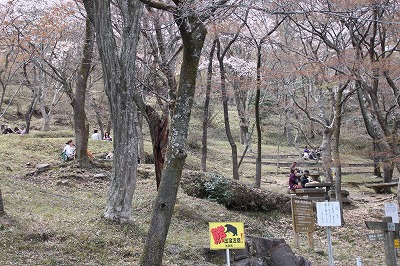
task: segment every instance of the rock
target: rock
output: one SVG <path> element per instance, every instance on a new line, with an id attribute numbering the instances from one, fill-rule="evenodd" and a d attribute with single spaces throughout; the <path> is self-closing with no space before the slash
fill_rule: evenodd
<path id="1" fill-rule="evenodd" d="M 101 174 L 95 174 L 92 176 L 96 179 L 107 179 L 108 175 L 103 173 L 99 173 Z"/>
<path id="2" fill-rule="evenodd" d="M 250 236 L 246 236 L 246 249 L 230 250 L 230 258 L 232 263 L 233 261 L 235 266 L 310 266 L 311 262 L 303 257 L 294 254 L 289 245 L 286 244 L 285 240 L 281 239 L 268 239 L 260 237 Z M 205 255 L 208 261 L 222 264 L 226 259 L 226 250 L 219 250 L 217 251 L 204 249 Z"/>
<path id="3" fill-rule="evenodd" d="M 69 186 L 70 184 L 69 185 L 69 180 L 67 179 L 61 179 L 63 180 L 59 180 L 57 183 L 57 185 Z"/>
<path id="4" fill-rule="evenodd" d="M 41 173 L 46 171 L 50 169 L 50 164 L 39 164 L 37 165 L 36 166 L 36 173 Z"/>

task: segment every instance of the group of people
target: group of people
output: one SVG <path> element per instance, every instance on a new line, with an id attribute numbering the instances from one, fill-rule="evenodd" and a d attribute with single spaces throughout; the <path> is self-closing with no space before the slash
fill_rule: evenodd
<path id="1" fill-rule="evenodd" d="M 292 162 L 294 163 L 290 166 L 289 185 L 289 190 L 292 191 L 296 189 L 304 188 L 306 184 L 310 182 L 309 177 L 310 173 L 309 170 L 304 170 L 302 173 L 297 166 L 297 162 Z"/>
<path id="2" fill-rule="evenodd" d="M 313 160 L 319 160 L 321 157 L 321 150 L 319 149 L 311 150 L 307 147 L 309 146 L 305 146 L 303 152 L 303 159 L 308 160 L 308 159 Z"/>
<path id="3" fill-rule="evenodd" d="M 17 127 L 14 128 L 14 130 L 7 126 L 3 125 L 1 127 L 1 133 L 4 134 L 25 134 L 26 132 L 25 126 L 22 126 L 21 129 Z"/>
<path id="4" fill-rule="evenodd" d="M 99 140 L 112 141 L 112 137 L 111 137 L 109 132 L 105 132 L 104 135 L 103 139 L 97 129 L 94 129 L 94 132 L 91 137 L 94 140 Z"/>
<path id="5" fill-rule="evenodd" d="M 63 161 L 69 161 L 75 159 L 75 145 L 72 139 L 66 142 L 66 143 L 61 154 Z M 110 132 L 105 132 L 103 139 L 96 128 L 94 132 L 91 137 L 94 140 L 99 140 L 112 141 L 112 139 L 109 133 Z M 110 157 L 107 159 L 112 159 L 113 156 L 113 152 L 111 152 L 106 156 Z M 89 151 L 87 151 L 89 157 L 93 159 L 93 154 Z"/>

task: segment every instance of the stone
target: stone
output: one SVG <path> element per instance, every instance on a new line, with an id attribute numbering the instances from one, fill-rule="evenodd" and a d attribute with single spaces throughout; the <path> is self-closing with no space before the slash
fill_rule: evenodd
<path id="1" fill-rule="evenodd" d="M 67 179 L 61 179 L 63 180 L 59 180 L 57 183 L 57 185 L 69 186 L 69 180 Z"/>
<path id="2" fill-rule="evenodd" d="M 96 179 L 106 179 L 108 177 L 107 174 L 101 173 L 99 174 L 95 174 L 92 176 Z"/>
<path id="3" fill-rule="evenodd" d="M 36 173 L 39 173 L 44 172 L 50 169 L 50 164 L 39 164 L 37 165 L 36 166 Z"/>

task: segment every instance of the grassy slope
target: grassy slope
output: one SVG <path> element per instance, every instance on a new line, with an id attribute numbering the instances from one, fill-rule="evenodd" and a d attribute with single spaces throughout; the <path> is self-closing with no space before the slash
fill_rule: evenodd
<path id="1" fill-rule="evenodd" d="M 134 225 L 120 226 L 108 223 L 101 219 L 107 192 L 108 181 L 95 179 L 92 174 L 99 173 L 109 174 L 109 170 L 100 168 L 84 171 L 60 164 L 59 154 L 65 142 L 73 136 L 70 130 L 49 133 L 35 132 L 30 136 L 0 135 L 0 147 L 5 155 L 0 163 L 1 178 L 0 185 L 3 194 L 7 216 L 0 219 L 0 265 L 137 265 L 150 221 L 152 202 L 156 192 L 154 179 L 139 179 L 134 199 L 133 214 L 135 221 Z M 209 246 L 208 221 L 244 221 L 246 226 L 246 234 L 284 238 L 290 245 L 293 241 L 291 219 L 289 215 L 258 213 L 242 213 L 229 211 L 215 203 L 189 197 L 180 191 L 165 251 L 164 265 L 223 265 L 222 261 L 213 264 L 206 262 L 202 254 Z M 229 177 L 231 172 L 230 148 L 224 137 L 224 130 L 220 119 L 214 121 L 210 133 L 208 167 L 210 171 L 217 171 Z M 361 253 L 365 244 L 353 234 L 361 227 L 350 223 L 332 234 L 340 234 L 339 240 L 335 240 L 334 247 L 335 258 L 339 265 L 353 265 L 356 256 L 362 254 L 355 252 L 349 253 L 348 249 L 360 244 Z M 192 146 L 187 162 L 187 169 L 199 170 L 200 161 L 200 129 L 196 115 L 191 126 L 189 140 Z M 285 192 L 287 176 L 266 174 L 275 170 L 274 166 L 263 167 L 263 178 L 262 187 Z M 361 139 L 359 145 L 349 141 L 344 142 L 347 148 L 343 155 L 344 160 L 348 162 L 365 162 L 365 157 L 351 156 L 352 146 L 366 147 Z M 250 184 L 254 182 L 255 164 L 247 163 L 240 168 L 242 181 Z M 90 141 L 89 148 L 96 156 L 110 151 L 112 143 Z M 327 265 L 327 256 L 317 255 L 303 247 L 295 251 L 310 258 L 317 265 Z M 277 144 L 284 141 L 272 138 L 265 134 L 266 143 L 263 147 L 263 154 L 277 154 Z M 53 167 L 51 171 L 35 176 L 25 176 L 34 170 L 35 164 L 48 163 Z M 316 249 L 326 250 L 325 234 L 322 228 L 317 228 L 316 237 Z M 379 219 L 381 213 L 367 206 L 365 212 Z M 290 147 L 280 147 L 280 154 L 296 153 Z M 363 181 L 360 176 L 350 175 L 343 179 L 359 182 Z M 369 246 L 370 254 L 379 253 L 379 243 L 375 246 Z M 381 258 L 370 258 L 370 265 L 377 265 Z M 345 213 L 346 217 L 356 216 L 351 208 Z M 351 191 L 351 195 L 357 196 L 359 188 Z M 238 144 L 238 155 L 242 153 L 243 147 Z M 60 184 L 60 180 L 68 180 L 67 184 Z M 388 198 L 378 198 L 374 200 L 380 202 Z M 235 129 L 235 119 L 231 118 L 231 122 Z M 237 130 L 233 129 L 233 133 L 237 135 Z M 361 198 L 365 191 L 361 190 Z"/>

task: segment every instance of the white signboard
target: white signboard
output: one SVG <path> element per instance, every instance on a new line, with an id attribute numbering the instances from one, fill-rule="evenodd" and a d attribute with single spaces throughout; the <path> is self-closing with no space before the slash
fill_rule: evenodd
<path id="1" fill-rule="evenodd" d="M 329 202 L 325 201 L 327 202 L 317 202 L 316 206 L 317 208 L 317 224 L 320 226 L 341 226 L 340 206 L 339 202 Z"/>
<path id="2" fill-rule="evenodd" d="M 399 223 L 398 208 L 398 207 L 396 203 L 386 203 L 384 204 L 385 208 L 385 215 L 391 217 L 392 217 L 392 222 L 395 223 Z"/>

